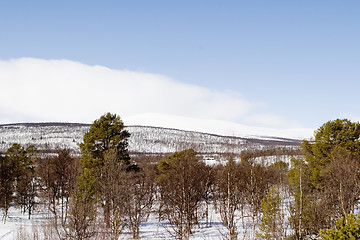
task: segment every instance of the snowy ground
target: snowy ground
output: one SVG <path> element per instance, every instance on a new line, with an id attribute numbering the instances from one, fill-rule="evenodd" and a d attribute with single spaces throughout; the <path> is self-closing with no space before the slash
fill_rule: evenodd
<path id="1" fill-rule="evenodd" d="M 46 229 L 45 225 L 50 216 L 44 212 L 36 212 L 29 220 L 27 215 L 20 214 L 18 210 L 11 208 L 6 223 L 3 221 L 0 222 L 0 240 L 44 239 L 40 236 Z M 195 232 L 191 235 L 190 239 L 197 240 L 226 239 L 226 230 L 221 223 L 218 215 L 213 210 L 209 218 L 209 226 L 205 227 L 205 221 L 202 221 L 199 228 L 195 228 Z M 155 213 L 150 215 L 149 220 L 141 225 L 140 234 L 141 239 L 151 239 L 155 240 L 174 239 L 174 238 L 166 229 L 167 222 L 161 222 L 159 223 Z M 238 221 L 238 227 L 239 239 L 253 239 L 252 235 L 251 226 L 247 223 L 245 223 L 246 230 L 241 225 L 241 221 Z M 119 239 L 132 239 L 130 231 L 126 231 Z"/>

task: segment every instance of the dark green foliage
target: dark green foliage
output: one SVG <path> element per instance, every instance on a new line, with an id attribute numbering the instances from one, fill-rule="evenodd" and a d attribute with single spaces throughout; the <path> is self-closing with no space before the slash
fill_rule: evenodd
<path id="1" fill-rule="evenodd" d="M 6 221 L 8 210 L 13 199 L 14 186 L 15 176 L 14 169 L 15 171 L 15 163 L 9 160 L 8 158 L 0 156 L 0 208 L 4 210 L 4 221 Z"/>
<path id="2" fill-rule="evenodd" d="M 360 124 L 357 122 L 352 122 L 346 119 L 338 119 L 336 120 L 327 122 L 318 129 L 315 133 L 315 137 L 314 141 L 304 141 L 302 146 L 306 160 L 311 170 L 311 180 L 315 188 L 322 187 L 318 184 L 323 180 L 323 172 L 324 166 L 330 163 L 333 150 L 340 147 L 349 151 L 355 156 L 360 157 Z"/>
<path id="3" fill-rule="evenodd" d="M 355 240 L 360 239 L 360 219 L 353 214 L 349 214 L 344 217 L 342 217 L 337 221 L 336 226 L 335 228 L 323 230 L 324 229 L 320 230 L 320 240 Z"/>
<path id="4" fill-rule="evenodd" d="M 30 146 L 24 150 L 23 148 L 18 148 L 18 155 L 20 163 L 18 171 L 16 190 L 18 195 L 17 200 L 18 204 L 23 207 L 23 212 L 27 211 L 30 219 L 31 214 L 36 203 L 35 198 L 37 198 L 39 185 L 36 179 L 35 170 L 35 165 L 38 159 L 37 154 L 37 150 L 34 146 Z"/>
<path id="5" fill-rule="evenodd" d="M 23 212 L 27 211 L 30 219 L 35 203 L 35 198 L 37 195 L 37 184 L 35 180 L 35 164 L 37 157 L 37 151 L 34 146 L 30 146 L 26 149 L 19 144 L 14 143 L 7 151 L 4 157 L 0 157 L 0 194 L 0 205 L 5 211 L 4 218 L 6 218 L 7 212 L 11 202 L 14 200 L 23 208 Z M 12 194 L 16 192 L 16 196 Z"/>
<path id="6" fill-rule="evenodd" d="M 93 122 L 88 132 L 85 133 L 83 140 L 84 142 L 80 144 L 80 147 L 82 155 L 81 159 L 84 167 L 91 168 L 102 166 L 104 162 L 104 154 L 110 149 L 115 151 L 116 157 L 118 160 L 125 164 L 129 164 L 130 158 L 128 154 L 128 138 L 130 137 L 130 133 L 124 129 L 124 125 L 120 117 L 115 114 L 108 113 Z"/>
<path id="7" fill-rule="evenodd" d="M 94 193 L 103 210 L 104 220 L 107 228 L 113 233 L 113 237 L 119 234 L 121 222 L 124 216 L 123 204 L 123 195 L 121 191 L 126 183 L 124 178 L 125 170 L 130 171 L 138 171 L 137 165 L 130 165 L 130 158 L 128 152 L 128 139 L 130 136 L 129 132 L 124 129 L 124 125 L 119 116 L 115 114 L 108 113 L 94 121 L 89 130 L 84 136 L 83 141 L 80 145 L 82 155 L 81 160 L 82 165 L 87 174 L 92 176 L 94 183 Z"/>
<path id="8" fill-rule="evenodd" d="M 303 239 L 303 236 L 311 235 L 317 233 L 319 228 L 319 224 L 322 224 L 323 220 L 323 216 L 320 216 L 321 212 L 319 208 L 316 203 L 316 195 L 314 195 L 314 189 L 310 181 L 310 170 L 303 159 L 299 158 L 292 158 L 291 161 L 291 168 L 288 172 L 288 180 L 291 193 L 294 197 L 294 201 L 291 205 L 290 210 L 290 224 L 294 231 L 294 235 L 295 239 Z"/>
<path id="9" fill-rule="evenodd" d="M 265 239 L 269 240 L 274 239 L 281 239 L 283 230 L 283 217 L 280 210 L 282 201 L 281 200 L 279 191 L 274 185 L 269 191 L 265 198 L 263 198 L 261 202 L 262 208 L 262 215 L 261 222 L 259 227 L 260 233 L 257 234 L 260 239 Z"/>
<path id="10" fill-rule="evenodd" d="M 360 156 L 360 127 L 359 123 L 353 123 L 346 119 L 338 119 L 336 120 L 327 122 L 316 131 L 314 140 L 310 141 L 304 141 L 302 147 L 304 154 L 304 159 L 294 159 L 292 162 L 292 167 L 288 173 L 290 188 L 295 197 L 295 201 L 291 208 L 291 213 L 290 222 L 295 231 L 295 235 L 297 239 L 302 239 L 308 236 L 316 236 L 321 228 L 328 228 L 333 227 L 335 223 L 335 219 L 353 212 L 354 208 L 358 203 L 360 192 L 360 164 L 359 160 Z"/>

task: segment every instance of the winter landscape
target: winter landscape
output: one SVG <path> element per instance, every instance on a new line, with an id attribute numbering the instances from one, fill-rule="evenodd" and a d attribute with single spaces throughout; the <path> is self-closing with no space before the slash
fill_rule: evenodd
<path id="1" fill-rule="evenodd" d="M 245 152 L 260 151 L 255 161 L 268 164 L 279 161 L 290 162 L 290 158 L 300 153 L 300 139 L 279 138 L 270 136 L 252 136 L 251 138 L 219 135 L 197 132 L 156 127 L 129 126 L 124 128 L 131 133 L 129 140 L 129 153 L 134 159 L 149 156 L 154 159 L 161 159 L 174 152 L 190 148 L 194 149 L 205 163 L 210 166 L 225 165 L 231 154 L 237 162 Z M 33 145 L 39 150 L 39 155 L 43 158 L 55 155 L 62 149 L 69 149 L 74 156 L 81 156 L 79 145 L 83 140 L 84 133 L 89 131 L 90 125 L 86 124 L 52 123 L 41 123 L 37 124 L 9 124 L 0 126 L 0 151 L 4 154 L 14 143 L 18 143 L 25 147 Z M 7 219 L 2 222 L 0 239 L 53 239 L 49 236 L 45 237 L 44 232 L 53 230 L 49 225 L 53 216 L 44 203 L 39 200 L 29 220 L 27 213 L 21 213 L 15 205 L 10 207 Z M 213 206 L 209 206 L 209 215 L 207 220 L 201 219 L 190 239 L 213 239 L 226 238 L 227 232 L 220 219 L 220 214 Z M 143 239 L 168 239 L 174 237 L 169 230 L 169 222 L 158 219 L 156 207 L 154 206 L 147 221 L 141 224 L 139 237 Z M 250 227 L 251 223 L 250 219 L 245 218 L 238 222 L 239 239 L 247 239 L 256 237 Z M 131 239 L 131 233 L 129 229 L 125 229 L 120 239 Z M 283 207 L 288 209 L 288 201 Z M 277 154 L 273 151 L 278 149 Z"/>
<path id="2" fill-rule="evenodd" d="M 193 0 L 170 1 L 162 0 L 50 1 L 13 0 L 0 3 L 0 240 L 109 240 L 130 239 L 311 240 L 360 239 L 360 93 L 359 68 L 360 44 L 360 0 L 337 1 L 325 0 L 309 1 L 264 0 L 252 1 Z"/>
<path id="3" fill-rule="evenodd" d="M 90 124 L 52 123 L 14 124 L 0 125 L 1 147 L 1 199 L 2 221 L 0 229 L 0 239 L 199 239 L 302 239 L 306 237 L 324 239 L 335 234 L 329 228 L 342 217 L 351 218 L 351 213 L 358 212 L 359 175 L 356 149 L 360 149 L 360 124 L 346 119 L 330 121 L 321 126 L 310 140 L 303 140 L 266 136 L 247 138 L 156 127 L 130 126 L 125 127 L 120 117 L 115 114 L 107 113 Z"/>

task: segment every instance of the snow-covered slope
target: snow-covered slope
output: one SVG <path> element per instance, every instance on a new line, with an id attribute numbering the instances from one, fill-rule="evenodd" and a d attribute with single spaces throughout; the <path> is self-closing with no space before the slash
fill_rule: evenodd
<path id="1" fill-rule="evenodd" d="M 136 126 L 127 126 L 126 128 L 131 134 L 129 141 L 129 149 L 132 154 L 143 153 L 152 154 L 169 153 L 189 148 L 192 148 L 203 154 L 232 153 L 239 153 L 244 150 L 251 149 L 258 149 L 271 148 L 275 146 L 298 147 L 301 141 L 294 139 L 271 137 L 253 137 L 249 138 L 217 135 L 213 134 L 167 128 Z M 79 153 L 78 143 L 82 142 L 84 133 L 89 129 L 90 125 L 86 124 L 66 123 L 33 123 L 29 124 L 16 124 L 0 125 L 0 151 L 4 152 L 14 143 L 19 143 L 26 146 L 31 145 L 35 145 L 38 149 L 52 151 L 57 148 L 68 148 L 73 150 L 77 153 Z"/>
<path id="2" fill-rule="evenodd" d="M 140 115 L 132 116 L 123 118 L 124 122 L 128 125 L 153 126 L 168 128 L 172 128 L 205 133 L 215 134 L 225 136 L 233 136 L 237 137 L 262 139 L 285 138 L 299 139 L 300 140 L 309 138 L 314 134 L 314 129 L 304 128 L 284 128 L 280 129 L 249 126 L 237 123 L 227 121 L 191 118 L 179 116 L 162 114 L 142 114 Z"/>

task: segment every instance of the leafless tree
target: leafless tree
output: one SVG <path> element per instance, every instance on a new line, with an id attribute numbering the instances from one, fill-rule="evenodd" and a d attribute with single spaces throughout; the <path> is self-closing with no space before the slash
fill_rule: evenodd
<path id="1" fill-rule="evenodd" d="M 236 215 L 238 211 L 244 207 L 245 200 L 244 195 L 244 191 L 245 189 L 243 183 L 239 177 L 240 172 L 238 166 L 234 161 L 231 155 L 225 167 L 220 167 L 217 174 L 216 183 L 215 194 L 214 202 L 220 213 L 221 220 L 222 224 L 226 227 L 227 231 L 227 239 L 237 239 L 237 230 L 236 226 L 237 220 Z"/>
<path id="2" fill-rule="evenodd" d="M 126 185 L 126 199 L 124 203 L 124 211 L 126 216 L 127 222 L 132 233 L 134 239 L 140 238 L 140 233 L 139 231 L 141 222 L 146 222 L 148 218 L 152 208 L 154 201 L 155 184 L 154 183 L 155 173 L 153 169 L 149 166 L 143 165 L 140 171 L 134 172 L 135 171 L 129 172 L 128 171 L 125 183 Z"/>
<path id="3" fill-rule="evenodd" d="M 124 164 L 117 159 L 117 156 L 114 151 L 110 150 L 104 154 L 104 162 L 103 166 L 99 170 L 96 185 L 97 185 L 96 189 L 98 189 L 97 193 L 99 201 L 104 212 L 104 219 L 108 234 L 110 239 L 118 239 L 126 225 L 125 203 L 126 203 L 128 196 L 128 184 L 127 173 Z"/>
<path id="4" fill-rule="evenodd" d="M 204 209 L 202 208 L 203 200 L 205 193 L 207 180 L 206 177 L 206 166 L 196 155 L 196 151 L 189 149 L 181 152 L 177 152 L 169 156 L 166 160 L 160 161 L 158 166 L 159 174 L 157 177 L 157 181 L 159 185 L 161 196 L 160 200 L 162 203 L 162 213 L 170 222 L 170 233 L 180 239 L 189 239 L 190 234 L 192 234 L 194 226 L 198 224 L 199 219 L 203 214 Z"/>
<path id="5" fill-rule="evenodd" d="M 330 164 L 325 169 L 324 173 L 323 190 L 324 197 L 322 198 L 328 207 L 328 211 L 331 211 L 333 216 L 332 219 L 335 218 L 345 217 L 348 213 L 354 213 L 354 209 L 357 205 L 360 198 L 360 164 L 358 159 L 354 158 L 353 154 L 347 150 L 341 148 L 337 148 L 332 152 Z"/>
<path id="6" fill-rule="evenodd" d="M 70 198 L 74 192 L 80 167 L 78 159 L 71 156 L 69 150 L 65 149 L 59 150 L 57 152 L 57 156 L 40 159 L 38 161 L 37 175 L 39 176 L 42 187 L 42 196 L 46 203 L 48 210 L 53 214 L 54 227 L 58 234 L 59 238 L 61 238 L 66 235 L 65 231 L 68 226 L 68 213 L 70 206 Z"/>

